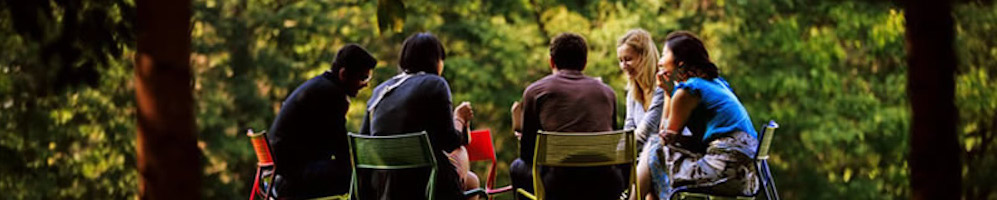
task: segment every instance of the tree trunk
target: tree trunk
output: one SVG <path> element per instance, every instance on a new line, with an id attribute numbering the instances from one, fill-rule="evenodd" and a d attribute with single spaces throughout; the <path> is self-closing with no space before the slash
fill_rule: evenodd
<path id="1" fill-rule="evenodd" d="M 910 144 L 910 153 L 908 162 L 910 169 L 913 199 L 961 199 L 961 171 L 962 165 L 956 131 L 957 110 L 954 104 L 954 79 L 957 60 L 953 50 L 954 34 L 954 20 L 951 12 L 952 6 L 950 0 L 906 0 L 906 41 L 907 61 L 909 66 L 907 91 L 913 111 Z"/>
<path id="2" fill-rule="evenodd" d="M 135 59 L 135 93 L 137 101 L 137 148 L 139 177 L 139 194 L 141 199 L 200 199 L 201 156 L 196 143 L 190 63 L 189 58 L 191 46 L 190 32 L 191 2 L 183 0 L 137 0 L 137 53 Z"/>

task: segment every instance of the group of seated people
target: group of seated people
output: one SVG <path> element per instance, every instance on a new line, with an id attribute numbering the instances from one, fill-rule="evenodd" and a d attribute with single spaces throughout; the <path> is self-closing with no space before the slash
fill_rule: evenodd
<path id="1" fill-rule="evenodd" d="M 745 109 L 708 55 L 702 41 L 690 32 L 679 31 L 668 34 L 660 53 L 647 30 L 635 29 L 627 32 L 617 43 L 618 65 L 627 78 L 626 113 L 623 129 L 634 130 L 640 154 L 637 166 L 639 191 L 629 192 L 631 198 L 668 199 L 671 189 L 679 186 L 702 187 L 719 194 L 736 195 L 751 195 L 759 187 L 751 161 L 757 149 L 757 134 Z M 268 133 L 279 178 L 275 188 L 281 199 L 305 199 L 349 193 L 353 173 L 345 124 L 350 98 L 367 85 L 377 60 L 359 45 L 349 44 L 339 50 L 329 70 L 305 82 L 288 96 Z M 429 33 L 415 33 L 403 42 L 398 65 L 401 72 L 373 89 L 359 134 L 379 136 L 403 134 L 424 131 L 428 134 L 438 164 L 433 197 L 437 199 L 464 199 L 463 191 L 478 187 L 479 179 L 470 170 L 465 146 L 473 113 L 470 103 L 463 102 L 454 108 L 449 83 L 441 76 L 446 58 L 445 48 L 437 37 Z M 573 33 L 562 33 L 551 39 L 549 65 L 552 73 L 527 87 L 521 101 L 513 104 L 514 129 L 520 141 L 520 155 L 509 166 L 513 187 L 533 192 L 532 164 L 536 138 L 539 131 L 571 132 L 599 132 L 617 130 L 616 92 L 598 78 L 586 76 L 583 72 L 587 63 L 588 46 L 584 37 Z M 624 192 L 634 186 L 626 186 L 629 166 L 540 168 L 548 199 L 619 199 Z M 355 177 L 365 180 L 358 191 L 365 199 L 419 199 L 425 192 L 425 176 L 412 176 L 419 170 L 360 171 Z"/>

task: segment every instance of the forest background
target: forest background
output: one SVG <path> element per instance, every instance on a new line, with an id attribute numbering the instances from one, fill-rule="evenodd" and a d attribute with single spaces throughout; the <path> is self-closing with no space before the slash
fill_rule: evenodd
<path id="1" fill-rule="evenodd" d="M 904 10 L 896 1 L 826 0 L 670 0 L 664 1 L 568 0 L 465 1 L 461 0 L 193 0 L 191 61 L 197 133 L 203 168 L 202 196 L 206 199 L 239 199 L 248 196 L 256 161 L 245 131 L 268 129 L 284 98 L 299 84 L 329 68 L 336 50 L 345 43 L 361 43 L 380 60 L 373 76 L 372 87 L 396 74 L 400 43 L 411 33 L 429 31 L 440 37 L 448 51 L 444 76 L 451 84 L 454 102 L 469 101 L 475 106 L 475 129 L 492 129 L 499 159 L 499 186 L 508 184 L 508 164 L 517 154 L 517 143 L 511 132 L 510 106 L 530 83 L 550 73 L 547 63 L 549 39 L 560 32 L 576 32 L 586 37 L 591 47 L 586 75 L 600 77 L 617 92 L 618 106 L 622 108 L 626 81 L 616 62 L 616 40 L 632 27 L 649 30 L 660 50 L 665 34 L 678 29 L 697 32 L 758 126 L 772 119 L 782 124 L 775 136 L 770 164 L 781 196 L 787 199 L 903 199 L 911 197 L 908 165 L 911 113 L 907 95 Z M 6 0 L 0 1 L 0 187 L 5 199 L 130 199 L 138 193 L 138 173 L 136 167 L 134 68 L 136 13 L 134 0 Z M 959 116 L 957 131 L 962 157 L 962 195 L 967 199 L 997 199 L 997 147 L 994 143 L 997 124 L 997 8 L 989 1 L 956 1 L 952 14 L 955 18 L 957 67 L 955 98 Z M 370 88 L 361 91 L 348 112 L 348 129 L 357 132 Z M 485 174 L 487 163 L 474 163 L 474 171 Z M 616 113 L 622 122 L 624 109 Z"/>

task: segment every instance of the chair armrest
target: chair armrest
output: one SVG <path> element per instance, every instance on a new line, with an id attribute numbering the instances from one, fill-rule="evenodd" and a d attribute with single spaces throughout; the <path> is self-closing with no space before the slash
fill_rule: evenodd
<path id="1" fill-rule="evenodd" d="M 474 189 L 468 190 L 464 192 L 464 198 L 467 199 L 475 196 L 479 196 L 483 198 L 488 198 L 488 194 L 484 189 L 480 188 L 476 188 Z"/>
<path id="2" fill-rule="evenodd" d="M 486 190 L 486 191 L 488 195 L 492 195 L 507 192 L 512 191 L 512 186 L 510 185 L 508 186 L 506 186 L 494 189 L 490 189 Z"/>
<path id="3" fill-rule="evenodd" d="M 321 197 L 310 199 L 311 200 L 349 200 L 350 198 L 350 194 L 348 193 L 345 194 L 337 195 L 322 197 Z"/>
<path id="4" fill-rule="evenodd" d="M 528 198 L 533 200 L 537 200 L 537 197 L 534 195 L 521 188 L 516 189 L 516 191 L 520 194 Z"/>

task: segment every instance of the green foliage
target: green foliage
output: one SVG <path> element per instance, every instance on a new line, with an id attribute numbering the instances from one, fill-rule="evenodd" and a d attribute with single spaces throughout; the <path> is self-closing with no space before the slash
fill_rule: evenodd
<path id="1" fill-rule="evenodd" d="M 549 74 L 547 40 L 557 34 L 568 31 L 583 34 L 591 45 L 586 75 L 599 77 L 617 91 L 618 106 L 623 107 L 625 81 L 615 55 L 616 40 L 630 28 L 645 28 L 661 46 L 665 35 L 673 30 L 690 30 L 701 36 L 718 66 L 758 125 L 773 118 L 783 126 L 776 132 L 771 163 L 783 199 L 901 199 L 910 197 L 906 162 L 911 112 L 908 105 L 903 10 L 893 2 L 785 0 L 773 1 L 717 0 L 624 1 L 602 0 L 570 1 L 538 0 L 502 1 L 360 0 L 194 0 L 192 22 L 192 63 L 199 143 L 203 156 L 205 199 L 244 198 L 248 193 L 256 162 L 245 129 L 267 130 L 285 97 L 298 85 L 329 68 L 336 49 L 347 43 L 359 43 L 372 52 L 379 61 L 371 86 L 395 76 L 400 43 L 411 33 L 429 31 L 440 37 L 448 51 L 444 76 L 449 80 L 456 102 L 471 101 L 475 110 L 475 129 L 492 128 L 499 159 L 498 185 L 508 185 L 508 163 L 518 155 L 518 143 L 511 133 L 509 108 L 530 83 Z M 18 28 L 24 20 L 13 5 L 24 1 L 0 0 L 0 43 L 6 47 L 0 54 L 0 187 L 10 199 L 120 199 L 137 194 L 134 112 L 131 60 L 133 3 L 129 1 L 83 1 L 77 5 L 32 3 L 39 11 L 55 17 L 74 12 L 84 17 L 72 22 L 63 17 L 28 19 L 42 29 Z M 997 128 L 997 65 L 993 61 L 997 56 L 997 5 L 969 2 L 956 5 L 957 51 L 960 59 L 956 93 L 960 140 L 965 149 L 963 174 L 965 199 L 997 199 L 994 169 L 997 164 L 994 132 Z M 358 131 L 366 100 L 371 96 L 369 87 L 353 99 L 348 116 L 348 130 Z M 59 90 L 60 69 L 69 69 L 70 75 L 96 71 L 92 83 L 78 80 Z M 68 43 L 79 57 L 50 59 L 45 49 L 64 49 L 56 44 Z M 483 177 L 487 163 L 473 163 L 473 170 Z M 103 30 L 92 34 L 65 34 L 66 30 Z M 108 35 L 112 38 L 96 44 L 90 35 Z M 621 122 L 625 110 L 619 108 L 618 117 Z"/>
<path id="2" fill-rule="evenodd" d="M 0 52 L 0 191 L 4 191 L 2 199 L 125 199 L 137 193 L 137 176 L 135 156 L 134 94 L 130 86 L 132 73 L 129 55 L 134 51 L 130 18 L 134 16 L 134 4 L 128 1 L 0 1 L 0 45 L 4 46 Z"/>

